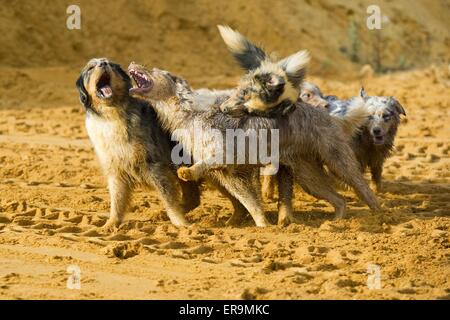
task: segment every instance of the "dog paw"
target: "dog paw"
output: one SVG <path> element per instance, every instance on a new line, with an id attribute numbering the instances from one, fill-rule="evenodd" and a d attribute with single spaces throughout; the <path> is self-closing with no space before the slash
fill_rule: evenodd
<path id="1" fill-rule="evenodd" d="M 180 216 L 169 216 L 169 218 L 172 224 L 178 227 L 189 227 L 191 225 L 184 217 Z"/>
<path id="2" fill-rule="evenodd" d="M 283 227 L 287 226 L 292 223 L 296 223 L 295 224 L 299 223 L 299 219 L 298 221 L 294 216 L 279 216 L 278 221 L 278 226 Z"/>
<path id="3" fill-rule="evenodd" d="M 271 225 L 265 217 L 263 218 L 262 218 L 255 220 L 256 226 L 259 227 L 267 227 Z"/>
<path id="4" fill-rule="evenodd" d="M 272 191 L 263 191 L 263 198 L 270 202 L 272 202 L 276 200 L 274 194 L 274 192 Z"/>
<path id="5" fill-rule="evenodd" d="M 379 193 L 384 193 L 384 189 L 382 184 L 380 183 L 381 184 L 376 184 L 375 187 L 376 192 Z"/>
<path id="6" fill-rule="evenodd" d="M 118 220 L 109 218 L 103 226 L 99 228 L 100 232 L 103 233 L 112 233 L 116 231 L 120 225 L 121 222 Z"/>
<path id="7" fill-rule="evenodd" d="M 335 213 L 334 220 L 338 220 L 344 218 L 346 209 L 345 207 L 341 208 L 337 208 L 335 211 Z"/>
<path id="8" fill-rule="evenodd" d="M 197 179 L 197 178 L 192 170 L 188 167 L 181 167 L 177 169 L 177 174 L 180 179 L 184 181 L 196 181 Z"/>
<path id="9" fill-rule="evenodd" d="M 243 220 L 244 216 L 243 215 L 234 213 L 225 223 L 226 226 L 237 226 L 241 224 Z"/>

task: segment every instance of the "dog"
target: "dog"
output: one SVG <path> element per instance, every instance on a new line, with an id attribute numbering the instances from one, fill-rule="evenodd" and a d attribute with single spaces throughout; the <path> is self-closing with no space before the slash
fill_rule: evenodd
<path id="1" fill-rule="evenodd" d="M 153 186 L 159 193 L 171 222 L 179 227 L 189 225 L 183 214 L 199 205 L 199 194 L 198 187 L 194 182 L 187 183 L 179 180 L 176 175 L 176 169 L 171 161 L 171 151 L 172 147 L 170 137 L 161 127 L 157 120 L 157 115 L 148 103 L 130 96 L 129 91 L 132 86 L 130 77 L 121 67 L 105 58 L 94 58 L 87 63 L 76 82 L 80 100 L 86 111 L 86 129 L 94 148 L 103 171 L 106 177 L 111 200 L 110 216 L 103 228 L 110 231 L 119 226 L 123 220 L 132 191 L 138 186 L 148 187 Z"/>
<path id="2" fill-rule="evenodd" d="M 241 67 L 248 72 L 240 80 L 235 92 L 225 91 L 230 96 L 220 107 L 223 112 L 235 116 L 241 116 L 245 113 L 265 117 L 271 117 L 287 114 L 295 105 L 303 89 L 303 94 L 307 95 L 308 83 L 303 84 L 310 58 L 309 54 L 305 49 L 278 61 L 268 54 L 261 48 L 255 45 L 238 32 L 226 26 L 218 25 L 219 31 L 230 52 Z M 362 99 L 354 98 L 348 104 L 345 117 L 336 116 L 334 120 L 342 125 L 345 132 L 351 137 L 357 131 L 368 115 Z M 323 99 L 313 105 L 321 104 Z M 313 99 L 318 95 L 312 95 Z"/>
<path id="3" fill-rule="evenodd" d="M 300 86 L 306 73 L 306 68 L 310 58 L 308 53 L 304 50 L 278 61 L 269 55 L 262 49 L 256 46 L 239 33 L 226 26 L 218 26 L 220 34 L 237 61 L 248 73 L 240 79 L 237 89 L 224 91 L 229 97 L 220 107 L 222 112 L 235 117 L 241 117 L 247 115 L 254 115 L 264 117 L 271 117 L 282 116 L 288 113 L 293 109 L 300 93 Z M 360 99 L 353 102 L 346 117 L 337 117 L 333 119 L 337 125 L 341 125 L 347 135 L 351 137 L 365 120 L 367 116 L 367 112 L 363 107 L 364 102 Z M 208 168 L 200 162 L 188 169 L 183 167 L 179 169 L 185 178 L 195 178 Z M 263 193 L 266 197 L 273 198 L 274 189 L 276 178 L 272 175 L 265 175 L 263 181 Z M 201 93 L 205 95 L 205 89 Z M 306 186 L 306 190 L 311 189 Z"/>
<path id="4" fill-rule="evenodd" d="M 177 83 L 177 78 L 167 72 L 144 71 L 135 73 L 139 79 L 143 75 L 151 80 L 148 85 L 152 87 L 157 82 L 154 78 L 165 77 L 162 86 L 171 88 L 172 93 L 177 92 L 175 98 L 160 102 L 160 107 L 158 112 L 172 130 L 176 130 L 179 125 L 195 118 L 204 123 L 206 127 L 211 127 L 211 122 L 223 129 L 232 127 L 257 128 L 277 128 L 287 135 L 280 134 L 285 144 L 281 143 L 283 151 L 281 157 L 287 167 L 295 168 L 297 179 L 304 189 L 317 197 L 327 199 L 335 208 L 337 216 L 341 216 L 345 208 L 345 201 L 330 185 L 328 178 L 321 163 L 325 163 L 331 171 L 337 171 L 337 175 L 354 187 L 360 197 L 364 199 L 372 209 L 378 209 L 379 205 L 376 198 L 368 187 L 361 174 L 349 146 L 345 140 L 345 135 L 342 128 L 325 112 L 319 112 L 311 106 L 302 103 L 298 104 L 292 113 L 297 115 L 273 119 L 262 119 L 258 117 L 251 117 L 241 118 L 233 122 L 229 117 L 219 114 L 217 108 L 213 108 L 205 115 L 193 111 L 194 97 L 187 97 L 192 91 L 188 88 L 182 89 L 180 94 L 176 87 L 183 87 L 184 80 Z M 235 43 L 242 40 L 242 36 L 238 33 L 235 39 L 229 47 L 231 51 L 235 48 L 244 48 L 252 45 L 248 40 L 241 46 Z M 244 57 L 245 63 L 259 66 L 261 61 L 260 54 L 256 55 L 255 61 L 251 61 L 252 56 L 241 54 L 237 57 Z M 147 89 L 147 98 L 156 96 Z M 293 128 L 300 129 L 298 135 L 291 132 Z M 302 68 L 297 68 L 300 72 L 295 75 L 302 78 Z M 298 170 L 301 164 L 309 170 Z M 299 135 L 300 139 L 291 140 Z M 298 156 L 293 158 L 292 153 Z"/>
<path id="5" fill-rule="evenodd" d="M 176 134 L 175 138 L 190 152 L 194 153 L 191 139 L 195 122 L 199 123 L 208 135 L 213 128 L 223 132 L 230 129 L 252 130 L 269 129 L 276 129 L 280 131 L 280 169 L 277 175 L 279 186 L 279 225 L 296 220 L 292 214 L 292 186 L 294 177 L 308 193 L 318 198 L 325 199 L 334 206 L 337 217 L 342 217 L 345 211 L 345 199 L 334 190 L 322 164 L 324 163 L 341 178 L 354 187 L 359 196 L 367 202 L 372 209 L 379 209 L 378 201 L 364 180 L 349 145 L 343 130 L 326 112 L 303 103 L 298 103 L 288 115 L 277 117 L 260 117 L 252 115 L 233 117 L 221 111 L 220 106 L 214 105 L 207 109 L 195 107 L 196 95 L 183 79 L 160 69 L 148 70 L 141 66 L 131 63 L 128 70 L 138 87 L 131 89 L 132 94 L 151 102 L 163 125 L 169 131 Z M 267 225 L 260 203 L 259 187 L 250 184 L 251 179 L 244 173 L 253 166 L 247 164 L 243 165 L 229 165 L 214 167 L 210 170 L 203 171 L 209 176 L 215 176 L 227 190 L 235 196 L 250 213 L 258 226 Z M 195 163 L 208 162 L 201 155 L 193 158 Z M 206 141 L 214 141 L 214 136 L 208 136 Z"/>
<path id="6" fill-rule="evenodd" d="M 238 32 L 226 26 L 218 25 L 218 29 L 225 43 L 239 65 L 248 72 L 240 80 L 236 90 L 232 91 L 224 91 L 230 96 L 220 107 L 223 112 L 235 116 L 241 116 L 245 113 L 265 117 L 273 117 L 286 114 L 294 108 L 302 87 L 310 58 L 309 53 L 305 50 L 300 51 L 284 59 L 278 61 L 268 54 L 262 49 L 251 42 Z M 350 137 L 357 131 L 368 115 L 362 98 L 353 98 L 347 107 L 345 117 L 334 117 L 333 121 L 339 124 Z"/>
<path id="7" fill-rule="evenodd" d="M 173 134 L 174 138 L 182 143 L 183 148 L 193 157 L 195 162 L 205 160 L 202 153 L 198 154 L 195 149 L 195 144 L 192 139 L 196 134 L 195 120 L 199 122 L 207 135 L 211 134 L 211 127 L 218 127 L 213 123 L 222 119 L 211 119 L 210 108 L 206 109 L 194 105 L 194 101 L 199 101 L 185 80 L 166 71 L 155 69 L 150 71 L 135 63 L 131 63 L 128 69 L 130 76 L 134 79 L 136 86 L 130 89 L 130 95 L 149 101 L 154 108 L 163 127 Z M 213 182 L 221 190 L 225 190 L 230 196 L 235 212 L 226 224 L 236 224 L 246 212 L 250 213 L 257 227 L 264 227 L 269 225 L 261 205 L 260 194 L 255 176 L 255 166 L 243 166 L 218 166 L 217 170 L 208 171 L 206 179 Z M 214 143 L 214 139 L 207 136 L 205 140 L 207 144 Z"/>
<path id="8" fill-rule="evenodd" d="M 306 67 L 310 60 L 309 53 L 305 50 L 300 51 L 284 59 L 277 61 L 259 47 L 253 44 L 238 32 L 233 30 L 227 26 L 218 25 L 220 34 L 227 45 L 230 51 L 236 60 L 244 70 L 248 71 L 240 80 L 238 88 L 227 101 L 220 106 L 221 110 L 229 115 L 240 116 L 246 113 L 261 116 L 273 116 L 279 113 L 284 114 L 288 112 L 293 106 L 299 94 L 299 88 L 306 72 Z"/>
<path id="9" fill-rule="evenodd" d="M 253 104 L 252 101 L 256 101 L 257 105 L 261 106 L 261 102 L 270 101 L 271 90 L 267 90 L 265 86 L 258 85 L 259 79 L 259 75 L 264 74 L 266 79 L 279 76 L 280 72 L 280 68 L 285 71 L 288 82 L 295 88 L 300 88 L 306 72 L 306 62 L 303 54 L 297 54 L 284 59 L 278 62 L 274 61 L 267 56 L 261 48 L 254 45 L 239 33 L 227 27 L 219 26 L 219 30 L 228 48 L 241 66 L 248 71 L 247 75 L 239 83 L 237 91 L 242 93 L 235 95 L 238 99 L 232 97 L 225 104 L 229 110 L 239 109 L 239 107 L 233 107 L 233 104 L 244 106 Z M 361 98 L 355 98 L 349 103 L 345 117 L 342 117 L 332 114 L 333 127 L 340 126 L 344 134 L 342 138 L 348 140 L 357 133 L 361 126 L 366 120 L 368 113 Z M 264 180 L 263 191 L 266 194 L 273 194 L 274 180 L 272 176 L 266 176 Z M 272 113 L 270 108 L 259 107 L 259 114 L 266 112 L 265 116 L 277 116 Z M 320 122 L 325 119 L 309 119 L 305 118 L 304 120 L 310 120 L 315 127 L 321 127 Z M 301 101 L 295 106 L 304 110 L 311 108 Z M 329 168 L 334 164 L 326 164 L 333 174 L 333 169 Z M 290 69 L 294 76 L 290 76 L 288 70 Z M 328 143 L 335 138 L 330 136 Z M 283 88 L 279 86 L 278 89 L 281 93 Z M 244 94 L 249 91 L 253 93 L 250 95 Z M 289 103 L 291 103 L 294 97 L 290 97 Z M 361 175 L 357 178 L 361 183 Z M 281 114 L 286 114 L 285 108 Z M 308 191 L 308 186 L 303 188 Z M 298 70 L 295 70 L 295 66 L 298 66 Z M 294 99 L 298 101 L 298 95 Z M 278 97 L 275 92 L 274 98 Z M 274 68 L 274 64 L 279 65 Z M 222 111 L 228 111 L 222 108 Z M 366 185 L 362 188 L 366 189 Z M 288 68 L 285 67 L 291 64 Z M 273 70 L 276 70 L 275 75 Z"/>
<path id="10" fill-rule="evenodd" d="M 394 143 L 401 116 L 407 116 L 404 108 L 395 97 L 379 96 L 368 96 L 362 87 L 359 96 L 344 100 L 339 99 L 335 96 L 324 96 L 320 90 L 316 85 L 308 83 L 304 83 L 301 90 L 300 99 L 310 104 L 320 108 L 324 108 L 332 115 L 343 118 L 347 116 L 349 108 L 355 99 L 362 98 L 368 113 L 368 117 L 366 122 L 361 128 L 357 134 L 352 137 L 351 144 L 353 150 L 363 172 L 369 167 L 372 179 L 378 193 L 382 191 L 382 174 L 384 162 L 392 153 L 394 147 Z"/>
<path id="11" fill-rule="evenodd" d="M 353 97 L 349 99 L 340 99 L 336 96 L 332 95 L 328 96 L 323 95 L 320 89 L 317 85 L 307 82 L 303 82 L 301 86 L 301 90 L 299 97 L 300 100 L 316 107 L 325 108 L 331 115 L 339 117 L 344 117 L 347 115 L 349 110 L 355 101 L 363 98 L 361 97 Z M 366 109 L 364 104 L 364 109 Z"/>

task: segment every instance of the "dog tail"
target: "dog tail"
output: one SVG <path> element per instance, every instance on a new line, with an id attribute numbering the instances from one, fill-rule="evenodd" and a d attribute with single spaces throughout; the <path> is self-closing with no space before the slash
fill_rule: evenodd
<path id="1" fill-rule="evenodd" d="M 351 101 L 346 110 L 345 114 L 339 113 L 331 113 L 330 115 L 341 125 L 345 132 L 350 138 L 359 132 L 361 128 L 367 121 L 369 114 L 369 112 L 365 105 L 364 99 L 357 97 Z"/>
<path id="2" fill-rule="evenodd" d="M 225 43 L 235 59 L 243 69 L 248 71 L 253 70 L 257 68 L 261 65 L 262 61 L 266 60 L 268 57 L 264 50 L 254 44 L 244 37 L 243 35 L 227 26 L 218 25 L 219 32 Z"/>

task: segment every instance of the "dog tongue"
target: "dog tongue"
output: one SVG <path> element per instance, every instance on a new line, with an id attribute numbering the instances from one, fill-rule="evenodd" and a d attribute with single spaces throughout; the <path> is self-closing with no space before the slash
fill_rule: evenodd
<path id="1" fill-rule="evenodd" d="M 101 86 L 100 90 L 105 98 L 110 98 L 112 95 L 112 90 L 110 86 L 107 85 L 102 87 Z"/>

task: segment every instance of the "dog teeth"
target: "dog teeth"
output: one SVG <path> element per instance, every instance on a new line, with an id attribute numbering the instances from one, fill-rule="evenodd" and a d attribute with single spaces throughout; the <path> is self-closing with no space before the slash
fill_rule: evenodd
<path id="1" fill-rule="evenodd" d="M 139 88 L 143 87 L 146 83 L 150 82 L 150 80 L 148 76 L 142 73 L 132 69 L 130 69 L 129 72 L 132 76 L 134 79 L 138 88 Z"/>

